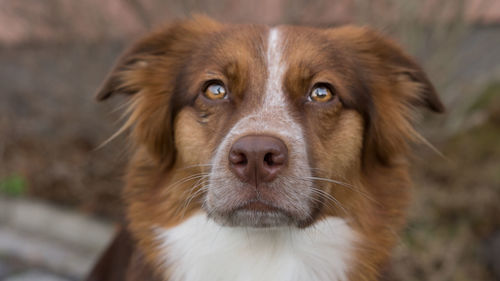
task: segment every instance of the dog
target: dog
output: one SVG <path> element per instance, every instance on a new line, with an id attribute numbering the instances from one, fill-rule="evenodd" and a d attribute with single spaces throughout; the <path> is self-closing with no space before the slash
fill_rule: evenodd
<path id="1" fill-rule="evenodd" d="M 411 144 L 423 140 L 412 126 L 418 108 L 427 108 L 435 112 L 443 112 L 444 108 L 431 82 L 416 62 L 391 40 L 369 28 L 350 26 L 323 29 L 289 25 L 273 26 L 220 23 L 204 16 L 173 23 L 148 35 L 136 43 L 122 55 L 97 94 L 97 100 L 105 100 L 118 93 L 129 96 L 128 120 L 119 132 L 129 130 L 133 151 L 126 173 L 124 195 L 127 223 L 92 271 L 88 280 L 228 281 L 259 280 L 285 281 L 298 280 L 379 280 L 388 265 L 391 251 L 397 240 L 397 233 L 404 225 L 411 184 L 408 171 Z"/>

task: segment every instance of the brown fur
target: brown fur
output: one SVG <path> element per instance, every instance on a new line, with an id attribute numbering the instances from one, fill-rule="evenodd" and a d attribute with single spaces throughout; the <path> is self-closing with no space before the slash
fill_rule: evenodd
<path id="1" fill-rule="evenodd" d="M 290 66 L 285 76 L 285 88 L 292 105 L 290 109 L 306 131 L 309 162 L 318 169 L 313 176 L 342 180 L 349 186 L 317 181 L 318 187 L 332 195 L 342 204 L 342 208 L 325 204 L 318 204 L 314 219 L 330 216 L 349 217 L 352 227 L 362 235 L 362 241 L 357 249 L 355 263 L 351 269 L 350 280 L 376 280 L 387 263 L 398 232 L 404 224 L 410 189 L 408 170 L 409 143 L 420 139 L 411 125 L 416 107 L 423 106 L 437 112 L 443 111 L 443 107 L 425 73 L 411 58 L 392 42 L 370 29 L 350 26 L 324 30 L 299 27 L 285 27 L 286 41 L 285 57 Z M 200 189 L 190 190 L 195 185 L 201 186 L 205 178 L 196 175 L 209 172 L 209 166 L 195 166 L 209 163 L 218 144 L 233 124 L 261 100 L 266 75 L 262 48 L 268 28 L 264 26 L 240 25 L 224 25 L 205 18 L 198 18 L 170 25 L 142 39 L 123 55 L 98 94 L 98 99 L 103 100 L 118 92 L 131 95 L 130 117 L 122 130 L 130 128 L 135 150 L 127 171 L 125 195 L 130 232 L 137 241 L 136 251 L 144 252 L 144 262 L 149 268 L 158 269 L 158 255 L 151 226 L 173 227 L 201 209 L 202 192 L 191 198 Z M 212 79 L 220 80 L 231 87 L 232 100 L 216 106 L 196 95 L 203 82 Z M 328 106 L 304 105 L 303 96 L 315 82 L 332 81 L 336 97 Z M 307 228 L 314 220 L 302 226 Z M 208 67 L 214 71 L 205 72 Z"/>

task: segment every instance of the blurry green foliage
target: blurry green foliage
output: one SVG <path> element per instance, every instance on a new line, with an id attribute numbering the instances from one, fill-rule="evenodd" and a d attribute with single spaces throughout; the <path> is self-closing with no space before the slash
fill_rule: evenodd
<path id="1" fill-rule="evenodd" d="M 27 188 L 26 179 L 23 177 L 19 175 L 12 175 L 10 176 L 0 180 L 0 193 L 10 196 L 21 196 L 26 193 Z"/>

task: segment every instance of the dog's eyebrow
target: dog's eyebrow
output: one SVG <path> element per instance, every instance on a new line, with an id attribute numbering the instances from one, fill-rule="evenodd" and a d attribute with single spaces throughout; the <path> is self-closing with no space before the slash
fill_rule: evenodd
<path id="1" fill-rule="evenodd" d="M 215 76 L 220 75 L 219 73 L 211 71 L 210 69 L 208 72 L 207 70 L 205 74 L 207 75 L 211 75 Z"/>

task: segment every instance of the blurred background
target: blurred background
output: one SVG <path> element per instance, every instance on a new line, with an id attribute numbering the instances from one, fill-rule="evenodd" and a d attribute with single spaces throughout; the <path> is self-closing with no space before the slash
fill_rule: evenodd
<path id="1" fill-rule="evenodd" d="M 436 86 L 448 110 L 441 116 L 422 116 L 423 122 L 417 128 L 445 157 L 425 147 L 418 147 L 412 171 L 415 186 L 408 227 L 404 230 L 400 244 L 395 251 L 392 275 L 396 280 L 500 280 L 500 0 L 379 0 L 375 1 L 361 0 L 317 1 L 305 0 L 207 0 L 95 0 L 77 1 L 55 0 L 0 0 L 0 280 L 80 280 L 108 240 L 122 212 L 120 201 L 121 178 L 127 155 L 123 139 L 118 138 L 102 148 L 97 148 L 119 127 L 120 97 L 99 105 L 93 99 L 93 95 L 120 52 L 134 40 L 155 26 L 196 13 L 206 14 L 220 21 L 276 24 L 281 23 L 329 26 L 351 23 L 372 26 L 397 39 L 423 66 Z"/>

